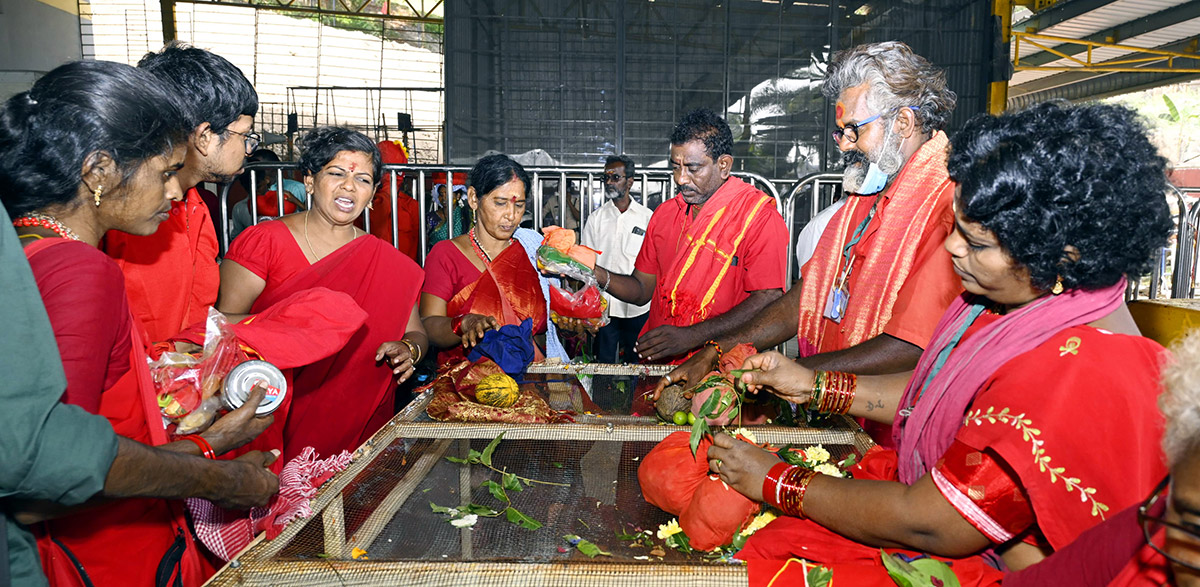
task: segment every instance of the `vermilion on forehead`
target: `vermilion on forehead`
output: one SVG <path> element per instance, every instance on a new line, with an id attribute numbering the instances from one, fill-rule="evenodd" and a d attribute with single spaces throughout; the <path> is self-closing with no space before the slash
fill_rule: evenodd
<path id="1" fill-rule="evenodd" d="M 835 120 L 839 122 L 841 121 L 844 115 L 845 108 L 843 102 L 838 102 L 836 105 L 836 113 Z"/>

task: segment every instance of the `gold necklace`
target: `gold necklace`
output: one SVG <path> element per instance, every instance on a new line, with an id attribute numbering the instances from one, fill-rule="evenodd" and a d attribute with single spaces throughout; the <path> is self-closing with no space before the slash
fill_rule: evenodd
<path id="1" fill-rule="evenodd" d="M 308 233 L 308 227 L 309 211 L 305 211 L 304 229 L 303 230 L 304 238 L 310 252 L 314 258 L 314 263 L 324 258 L 324 255 L 318 255 L 310 241 Z M 358 227 L 352 226 L 353 234 L 351 241 L 357 238 Z"/>

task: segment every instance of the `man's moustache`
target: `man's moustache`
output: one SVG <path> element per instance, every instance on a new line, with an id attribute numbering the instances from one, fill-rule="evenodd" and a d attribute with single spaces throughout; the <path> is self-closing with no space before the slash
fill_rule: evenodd
<path id="1" fill-rule="evenodd" d="M 866 154 L 856 150 L 848 151 L 842 154 L 841 160 L 843 167 L 849 167 L 858 164 L 865 165 L 869 165 L 870 162 Z"/>

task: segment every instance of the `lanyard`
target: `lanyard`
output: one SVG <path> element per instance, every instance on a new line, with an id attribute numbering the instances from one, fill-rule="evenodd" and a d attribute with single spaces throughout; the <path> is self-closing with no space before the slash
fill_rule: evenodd
<path id="1" fill-rule="evenodd" d="M 920 390 L 916 397 L 908 406 L 900 411 L 900 416 L 907 417 L 912 413 L 914 408 L 930 385 L 933 379 L 940 371 L 948 359 L 951 352 L 955 349 L 968 328 L 972 325 L 985 309 L 985 304 L 973 304 L 968 313 L 962 325 L 948 342 L 940 351 L 937 356 L 934 364 L 922 385 Z"/>
<path id="2" fill-rule="evenodd" d="M 841 273 L 838 285 L 839 289 L 843 287 L 847 280 L 852 270 L 853 259 L 855 259 L 854 248 L 860 240 L 873 218 L 882 195 L 877 196 L 865 219 L 860 223 L 843 249 L 842 256 L 845 266 Z"/>

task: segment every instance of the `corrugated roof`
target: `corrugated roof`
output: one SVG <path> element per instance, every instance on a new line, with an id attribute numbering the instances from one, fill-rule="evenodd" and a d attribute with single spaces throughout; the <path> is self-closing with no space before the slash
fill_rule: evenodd
<path id="1" fill-rule="evenodd" d="M 1045 28 L 1037 33 L 1074 39 L 1081 39 L 1115 29 L 1119 35 L 1124 26 L 1144 18 L 1188 3 L 1188 0 L 1114 0 L 1114 1 Z M 1120 44 L 1146 48 L 1156 48 L 1200 35 L 1200 17 L 1174 23 L 1166 23 L 1158 28 L 1133 37 L 1116 39 Z M 1033 91 L 1039 91 L 1053 85 L 1053 80 L 1044 79 L 1063 73 L 1056 71 L 1019 71 L 1014 73 L 1009 83 L 1011 96 L 1024 94 L 1021 85 L 1043 79 Z M 1092 61 L 1096 63 L 1129 55 L 1136 52 L 1111 48 L 1099 48 L 1092 51 Z M 1043 51 L 1025 41 L 1020 48 L 1021 59 L 1025 59 Z M 1045 64 L 1049 66 L 1074 66 L 1078 64 L 1066 59 L 1059 59 Z M 1075 46 L 1070 53 L 1080 59 L 1086 59 L 1086 51 Z M 1063 84 L 1080 82 L 1076 75 L 1064 76 Z M 1049 47 L 1061 46 L 1057 43 L 1037 41 Z"/>

